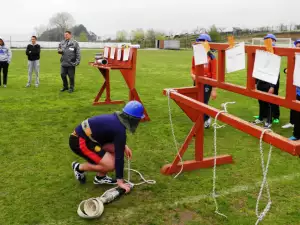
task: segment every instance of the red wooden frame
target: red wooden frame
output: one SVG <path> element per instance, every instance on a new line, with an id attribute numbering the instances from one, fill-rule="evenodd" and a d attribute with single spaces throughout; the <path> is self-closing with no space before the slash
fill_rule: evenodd
<path id="1" fill-rule="evenodd" d="M 204 77 L 204 69 L 203 65 L 196 66 L 196 87 L 178 88 L 174 88 L 169 97 L 174 100 L 177 104 L 195 124 L 190 131 L 179 151 L 180 156 L 182 157 L 195 135 L 195 159 L 183 162 L 183 171 L 189 171 L 201 168 L 208 168 L 214 166 L 214 157 L 206 158 L 203 157 L 204 147 L 204 113 L 213 117 L 215 117 L 220 110 L 214 108 L 203 103 L 203 96 L 204 88 L 204 84 L 208 84 L 222 89 L 246 96 L 276 104 L 288 108 L 300 111 L 300 102 L 296 100 L 296 88 L 293 84 L 293 75 L 295 60 L 295 53 L 300 51 L 300 49 L 292 48 L 286 48 L 274 47 L 274 53 L 280 56 L 286 56 L 288 60 L 287 73 L 286 96 L 282 97 L 255 90 L 255 80 L 252 76 L 254 65 L 255 53 L 257 49 L 265 50 L 265 47 L 251 46 L 246 46 L 245 51 L 248 57 L 247 62 L 247 85 L 244 87 L 225 82 L 225 50 L 230 46 L 227 44 L 210 44 L 210 47 L 218 51 L 218 75 L 216 80 L 210 78 Z M 287 138 L 277 134 L 268 132 L 264 134 L 263 141 L 272 145 L 294 156 L 300 156 L 300 141 L 292 141 Z M 243 132 L 251 135 L 259 139 L 264 128 L 257 126 L 232 115 L 225 113 L 218 116 L 219 120 Z M 161 173 L 167 175 L 179 172 L 182 166 L 179 162 L 181 157 L 177 156 L 173 162 L 162 167 Z M 232 156 L 228 155 L 217 156 L 216 165 L 233 163 Z M 168 91 L 166 88 L 162 93 L 166 96 Z"/>
<path id="2" fill-rule="evenodd" d="M 98 68 L 104 79 L 104 82 L 94 100 L 93 105 L 121 104 L 125 102 L 122 100 L 111 100 L 110 91 L 110 70 L 119 70 L 124 78 L 125 81 L 129 89 L 129 101 L 134 100 L 138 101 L 142 103 L 138 93 L 135 87 L 136 74 L 137 48 L 130 48 L 129 58 L 127 61 L 123 61 L 124 49 L 125 48 L 121 48 L 121 59 L 119 60 L 117 59 L 117 55 L 119 48 L 115 48 L 114 60 L 110 58 L 111 51 L 111 47 L 104 47 L 108 49 L 108 53 L 109 57 L 107 59 L 109 64 L 104 65 L 100 65 L 94 62 L 89 62 L 89 65 Z M 145 118 L 141 121 L 151 121 L 145 108 L 144 112 Z M 104 91 L 106 89 L 106 97 L 104 101 L 99 101 Z"/>

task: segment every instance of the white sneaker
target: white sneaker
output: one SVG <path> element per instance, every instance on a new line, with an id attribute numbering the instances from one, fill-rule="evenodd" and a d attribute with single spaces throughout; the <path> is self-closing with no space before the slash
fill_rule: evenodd
<path id="1" fill-rule="evenodd" d="M 251 123 L 255 124 L 258 125 L 258 124 L 262 124 L 264 121 L 257 119 Z"/>
<path id="2" fill-rule="evenodd" d="M 264 128 L 271 128 L 272 127 L 272 123 L 265 122 L 264 124 Z"/>
<path id="3" fill-rule="evenodd" d="M 294 125 L 290 123 L 286 124 L 282 126 L 283 129 L 294 128 Z"/>
<path id="4" fill-rule="evenodd" d="M 8 86 L 5 85 L 2 87 L 6 88 Z"/>
<path id="5" fill-rule="evenodd" d="M 110 177 L 106 175 L 107 176 L 104 176 L 100 178 L 99 178 L 96 176 L 95 175 L 94 179 L 93 183 L 96 184 L 109 184 L 113 185 L 117 184 L 117 180 Z"/>
<path id="6" fill-rule="evenodd" d="M 210 118 L 204 122 L 204 128 L 207 129 L 210 127 L 211 123 L 211 118 Z"/>

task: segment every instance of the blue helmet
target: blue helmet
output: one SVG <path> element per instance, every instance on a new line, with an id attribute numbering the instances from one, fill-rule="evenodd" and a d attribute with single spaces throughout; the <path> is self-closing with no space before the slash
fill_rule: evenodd
<path id="1" fill-rule="evenodd" d="M 299 39 L 295 41 L 294 44 L 295 46 L 300 43 L 300 39 Z"/>
<path id="2" fill-rule="evenodd" d="M 276 36 L 273 34 L 267 34 L 264 38 L 264 40 L 269 38 L 275 41 L 276 43 L 277 39 Z"/>
<path id="3" fill-rule="evenodd" d="M 130 116 L 141 119 L 144 118 L 144 108 L 142 104 L 140 102 L 136 101 L 131 101 L 127 103 L 123 109 L 123 112 Z"/>
<path id="4" fill-rule="evenodd" d="M 200 34 L 198 38 L 196 40 L 197 42 L 202 41 L 206 41 L 211 42 L 212 41 L 210 35 L 206 34 Z"/>

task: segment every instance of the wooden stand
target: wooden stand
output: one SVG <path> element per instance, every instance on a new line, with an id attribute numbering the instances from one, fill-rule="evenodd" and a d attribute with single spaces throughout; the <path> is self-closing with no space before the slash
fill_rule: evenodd
<path id="1" fill-rule="evenodd" d="M 122 100 L 111 100 L 110 91 L 110 70 L 119 70 L 124 78 L 125 81 L 129 89 L 129 101 L 135 100 L 142 103 L 137 91 L 135 87 L 136 71 L 137 49 L 135 48 L 124 48 L 118 49 L 120 48 L 105 47 L 104 52 L 104 57 L 108 60 L 108 64 L 105 65 L 99 64 L 96 62 L 90 62 L 89 65 L 98 68 L 104 79 L 104 82 L 94 100 L 93 105 L 121 104 L 126 103 Z M 145 108 L 144 112 L 145 116 L 144 121 L 151 121 Z M 106 89 L 106 97 L 104 101 L 100 101 L 101 96 Z M 129 53 L 128 60 L 126 57 L 126 52 Z"/>
<path id="2" fill-rule="evenodd" d="M 293 74 L 295 62 L 295 52 L 299 53 L 300 49 L 290 48 L 274 48 L 274 53 L 281 56 L 287 56 L 288 62 L 288 69 L 286 90 L 286 94 L 285 98 L 255 90 L 255 80 L 252 76 L 256 49 L 267 50 L 263 47 L 251 46 L 245 46 L 245 51 L 248 57 L 247 76 L 247 85 L 244 87 L 225 82 L 225 50 L 231 47 L 227 44 L 211 44 L 212 49 L 218 50 L 218 76 L 217 80 L 204 77 L 204 65 L 196 66 L 196 87 L 182 88 L 174 88 L 169 97 L 174 100 L 176 103 L 195 124 L 190 131 L 179 151 L 180 156 L 182 157 L 195 135 L 195 159 L 183 162 L 183 171 L 190 171 L 202 168 L 214 167 L 214 157 L 204 158 L 204 113 L 214 118 L 220 110 L 204 104 L 204 84 L 206 84 L 242 95 L 261 100 L 299 111 L 300 111 L 300 103 L 295 100 L 296 92 L 296 88 L 293 84 Z M 272 145 L 294 156 L 300 156 L 300 141 L 292 141 L 287 138 L 272 132 L 268 132 L 263 136 L 263 141 Z M 264 128 L 255 125 L 227 113 L 223 113 L 218 116 L 219 120 L 243 132 L 251 135 L 259 139 L 264 129 Z M 181 157 L 177 156 L 171 164 L 166 165 L 161 168 L 161 174 L 168 175 L 179 172 L 182 166 L 179 162 Z M 216 165 L 228 164 L 233 162 L 231 155 L 217 156 Z M 162 94 L 167 95 L 169 89 L 166 89 Z"/>

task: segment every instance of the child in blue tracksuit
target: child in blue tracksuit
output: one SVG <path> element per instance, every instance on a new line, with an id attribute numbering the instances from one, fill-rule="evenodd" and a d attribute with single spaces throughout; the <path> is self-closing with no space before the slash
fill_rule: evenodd
<path id="1" fill-rule="evenodd" d="M 12 55 L 11 51 L 9 47 L 5 45 L 4 41 L 0 36 L 0 87 L 1 85 L 1 72 L 3 69 L 3 84 L 5 88 L 7 84 L 8 69 L 11 61 Z"/>
<path id="2" fill-rule="evenodd" d="M 294 127 L 293 136 L 289 138 L 291 139 L 289 140 L 300 140 L 300 112 L 293 110 L 291 110 L 292 122 L 294 123 Z M 296 92 L 297 95 L 296 98 L 299 102 L 300 100 L 300 87 L 297 87 Z M 300 48 L 300 39 L 299 39 L 294 42 L 295 47 Z"/>

